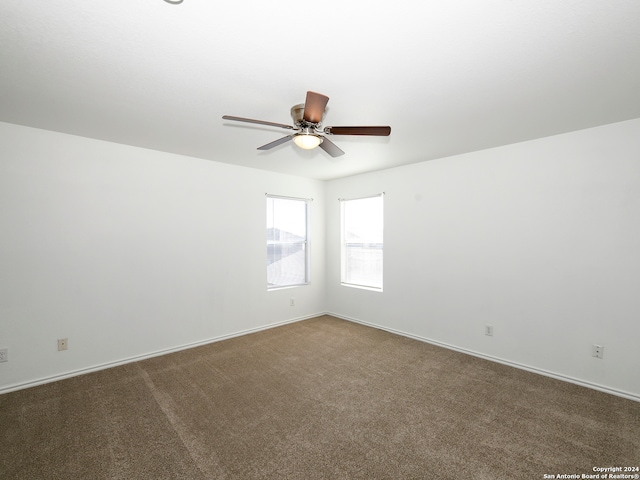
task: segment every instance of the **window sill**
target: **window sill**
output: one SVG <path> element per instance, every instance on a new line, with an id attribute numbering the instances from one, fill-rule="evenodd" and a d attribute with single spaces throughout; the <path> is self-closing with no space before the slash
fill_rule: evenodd
<path id="1" fill-rule="evenodd" d="M 310 285 L 310 281 L 309 283 L 299 284 L 292 285 L 267 287 L 267 291 L 272 291 L 289 289 L 307 286 Z"/>
<path id="2" fill-rule="evenodd" d="M 359 289 L 383 293 L 383 288 L 381 287 L 374 287 L 361 285 L 345 283 L 341 283 L 341 286 Z"/>

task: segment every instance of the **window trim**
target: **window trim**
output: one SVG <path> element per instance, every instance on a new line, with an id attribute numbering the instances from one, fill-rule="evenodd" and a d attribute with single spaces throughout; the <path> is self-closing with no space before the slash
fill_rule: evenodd
<path id="1" fill-rule="evenodd" d="M 346 282 L 344 280 L 346 276 L 346 251 L 347 243 L 345 237 L 345 220 L 344 207 L 346 202 L 369 199 L 380 197 L 384 197 L 385 192 L 376 194 L 350 198 L 338 198 L 340 205 L 340 282 L 341 286 L 373 291 L 378 292 L 383 292 L 384 282 L 384 202 L 383 200 L 382 205 L 383 240 L 380 244 L 383 252 L 383 277 L 381 282 L 381 286 L 366 285 Z"/>
<path id="2" fill-rule="evenodd" d="M 302 244 L 305 252 L 305 278 L 303 283 L 295 283 L 284 285 L 273 285 L 269 284 L 267 275 L 267 291 L 272 291 L 311 285 L 310 258 L 310 228 L 311 224 L 310 221 L 311 203 L 314 198 L 307 198 L 279 195 L 266 193 L 265 198 L 270 199 L 291 200 L 304 202 L 305 208 L 305 237 L 304 242 L 279 242 L 273 244 Z M 269 240 L 267 238 L 267 248 L 269 244 Z"/>

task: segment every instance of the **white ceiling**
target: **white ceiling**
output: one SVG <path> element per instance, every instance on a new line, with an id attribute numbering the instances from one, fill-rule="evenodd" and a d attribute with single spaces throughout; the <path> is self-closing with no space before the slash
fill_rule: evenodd
<path id="1" fill-rule="evenodd" d="M 294 2 L 185 0 L 176 6 L 161 0 L 58 1 L 4 0 L 0 1 L 0 121 L 313 178 L 329 179 L 447 156 L 640 117 L 640 0 L 471 0 L 431 1 L 327 0 L 315 3 Z M 302 151 L 290 142 L 265 153 L 255 148 L 290 133 L 283 129 L 223 121 L 224 114 L 291 124 L 290 107 L 303 102 L 308 89 L 330 96 L 325 125 L 391 125 L 391 137 L 331 137 L 346 155 L 333 159 L 320 149 Z"/>

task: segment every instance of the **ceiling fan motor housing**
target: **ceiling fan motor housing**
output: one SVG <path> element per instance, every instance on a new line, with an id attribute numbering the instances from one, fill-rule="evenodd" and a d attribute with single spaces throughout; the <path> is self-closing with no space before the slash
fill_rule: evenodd
<path id="1" fill-rule="evenodd" d="M 296 125 L 302 121 L 303 119 L 304 107 L 306 106 L 303 104 L 296 104 L 298 105 L 294 105 L 291 109 L 291 114 L 293 121 Z"/>
<path id="2" fill-rule="evenodd" d="M 301 148 L 306 149 L 310 149 L 314 148 L 323 142 L 324 138 L 316 132 L 320 124 L 321 123 L 313 123 L 304 119 L 305 104 L 299 104 L 293 106 L 291 109 L 291 114 L 294 124 L 300 130 L 294 136 L 293 141 Z M 309 137 L 314 137 L 313 139 Z"/>

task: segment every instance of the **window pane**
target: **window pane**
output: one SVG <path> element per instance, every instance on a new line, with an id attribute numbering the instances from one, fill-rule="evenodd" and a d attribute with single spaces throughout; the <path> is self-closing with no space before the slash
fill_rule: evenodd
<path id="1" fill-rule="evenodd" d="M 381 244 L 345 244 L 345 277 L 342 283 L 346 283 L 377 288 L 382 288 L 383 270 L 383 249 Z"/>
<path id="2" fill-rule="evenodd" d="M 301 238 L 306 239 L 307 229 L 307 220 L 306 216 L 307 204 L 306 200 L 300 200 L 276 198 L 267 197 L 267 225 L 268 231 L 269 239 L 277 241 L 284 240 L 288 237 L 293 238 Z"/>
<path id="3" fill-rule="evenodd" d="M 382 207 L 382 196 L 376 197 L 344 201 L 345 235 L 345 241 L 351 242 L 382 243 L 383 228 Z"/>
<path id="4" fill-rule="evenodd" d="M 307 220 L 308 204 L 306 200 L 288 199 L 267 197 L 267 280 L 268 288 L 274 288 L 286 286 L 299 285 L 308 283 L 308 252 L 307 241 L 308 237 L 307 226 Z"/>
<path id="5" fill-rule="evenodd" d="M 342 201 L 342 283 L 347 285 L 362 286 L 371 288 L 382 289 L 383 281 L 383 196 L 377 196 L 368 198 Z"/>

